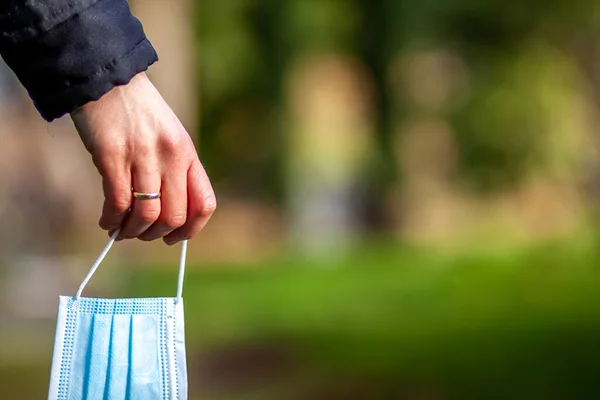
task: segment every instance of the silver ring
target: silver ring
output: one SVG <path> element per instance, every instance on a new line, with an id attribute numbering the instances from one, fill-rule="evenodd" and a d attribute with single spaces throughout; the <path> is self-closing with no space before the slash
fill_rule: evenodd
<path id="1" fill-rule="evenodd" d="M 152 193 L 144 193 L 133 191 L 133 195 L 136 199 L 149 200 L 153 199 L 157 199 L 161 197 L 161 193 L 160 192 Z"/>

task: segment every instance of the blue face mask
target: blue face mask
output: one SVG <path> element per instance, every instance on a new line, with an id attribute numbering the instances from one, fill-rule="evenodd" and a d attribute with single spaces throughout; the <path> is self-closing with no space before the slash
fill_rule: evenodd
<path id="1" fill-rule="evenodd" d="M 184 317 L 182 297 L 182 289 L 187 242 L 183 242 L 182 247 L 177 294 L 176 298 L 104 299 L 81 297 L 82 291 L 110 249 L 118 233 L 116 231 L 81 285 L 75 297 L 60 297 L 49 393 L 49 400 L 187 400 L 187 377 L 184 332 Z"/>

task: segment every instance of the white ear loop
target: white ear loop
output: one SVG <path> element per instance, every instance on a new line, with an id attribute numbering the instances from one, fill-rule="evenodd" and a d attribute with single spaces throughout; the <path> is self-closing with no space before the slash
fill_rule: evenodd
<path id="1" fill-rule="evenodd" d="M 80 298 L 84 289 L 112 247 L 121 229 L 117 229 L 110 238 L 108 242 L 92 266 L 90 270 L 79 287 L 79 288 L 75 296 L 76 301 Z M 176 298 L 178 303 L 181 300 L 182 296 L 187 249 L 187 239 L 182 242 L 180 259 Z"/>

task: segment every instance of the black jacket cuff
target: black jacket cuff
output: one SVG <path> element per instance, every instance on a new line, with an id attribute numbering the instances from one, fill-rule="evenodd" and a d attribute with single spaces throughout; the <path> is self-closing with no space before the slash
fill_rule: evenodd
<path id="1" fill-rule="evenodd" d="M 86 8 L 71 15 L 65 20 L 52 26 L 49 30 L 44 32 L 38 25 L 32 25 L 29 30 L 22 27 L 18 30 L 13 30 L 13 35 L 9 37 L 5 36 L 0 39 L 0 53 L 27 90 L 36 107 L 44 118 L 49 121 L 71 112 L 91 101 L 97 100 L 114 87 L 127 83 L 136 75 L 145 70 L 158 59 L 156 52 L 146 37 L 140 22 L 131 14 L 127 0 L 97 0 Z M 89 2 L 73 1 L 67 4 L 78 5 Z M 32 38 L 24 33 L 36 33 Z"/>

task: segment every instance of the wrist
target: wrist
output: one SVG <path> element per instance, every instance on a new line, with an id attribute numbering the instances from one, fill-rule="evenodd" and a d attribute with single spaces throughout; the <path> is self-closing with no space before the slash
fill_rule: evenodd
<path id="1" fill-rule="evenodd" d="M 111 102 L 125 94 L 133 93 L 145 84 L 150 83 L 150 81 L 145 72 L 141 72 L 133 77 L 127 84 L 115 86 L 96 101 L 90 101 L 72 112 L 70 115 L 72 119 L 77 118 L 78 115 L 87 113 L 103 107 L 106 104 Z"/>

